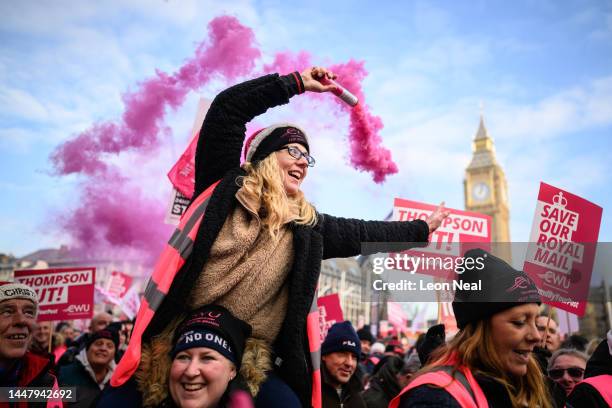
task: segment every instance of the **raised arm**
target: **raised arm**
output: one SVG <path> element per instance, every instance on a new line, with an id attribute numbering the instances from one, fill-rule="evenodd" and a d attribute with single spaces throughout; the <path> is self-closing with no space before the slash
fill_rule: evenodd
<path id="1" fill-rule="evenodd" d="M 272 107 L 288 103 L 291 97 L 304 91 L 304 85 L 300 74 L 296 72 L 282 77 L 277 74 L 268 75 L 233 86 L 225 90 L 216 96 L 209 109 L 200 132 L 195 159 L 195 197 L 214 182 L 223 177 L 225 172 L 240 165 L 240 156 L 246 130 L 246 124 L 254 118 Z"/>

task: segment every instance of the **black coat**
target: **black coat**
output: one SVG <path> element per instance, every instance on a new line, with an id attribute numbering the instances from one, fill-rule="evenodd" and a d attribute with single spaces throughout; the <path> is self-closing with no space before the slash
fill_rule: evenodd
<path id="1" fill-rule="evenodd" d="M 323 361 L 321 366 L 322 374 L 322 408 L 366 408 L 366 405 L 361 394 L 362 388 L 363 388 L 359 379 L 355 374 L 352 375 L 348 383 L 343 386 L 342 389 L 341 395 L 338 395 L 338 393 L 334 387 L 328 383 L 329 374 L 325 368 L 325 364 Z"/>
<path id="2" fill-rule="evenodd" d="M 367 408 L 387 408 L 391 400 L 397 396 L 401 390 L 397 380 L 397 376 L 403 366 L 403 361 L 398 357 L 387 357 L 381 368 L 374 374 L 370 380 L 370 385 L 368 389 L 363 392 L 363 398 L 366 404 Z"/>
<path id="3" fill-rule="evenodd" d="M 175 278 L 168 293 L 144 335 L 145 341 L 162 330 L 175 316 L 190 309 L 187 301 L 197 276 L 201 273 L 210 253 L 211 248 L 225 221 L 237 204 L 235 195 L 239 188 L 235 179 L 246 173 L 240 167 L 240 157 L 246 130 L 246 123 L 272 107 L 288 103 L 290 98 L 298 93 L 299 88 L 293 75 L 281 76 L 275 74 L 261 77 L 232 87 L 220 93 L 211 104 L 200 133 L 196 154 L 196 174 L 195 197 L 216 181 L 221 179 L 211 198 L 194 244 L 193 252 Z M 427 242 L 429 232 L 427 224 L 422 221 L 406 222 L 385 222 L 338 218 L 320 213 L 318 223 L 313 227 L 289 224 L 293 235 L 294 259 L 289 276 L 289 300 L 286 316 L 274 346 L 276 369 L 279 375 L 296 393 L 304 406 L 309 406 L 311 398 L 310 374 L 312 370 L 306 330 L 306 318 L 315 295 L 322 259 L 360 255 L 362 242 Z M 406 244 L 406 249 L 416 244 Z"/>
<path id="4" fill-rule="evenodd" d="M 79 360 L 75 358 L 73 362 L 67 365 L 60 367 L 58 378 L 59 385 L 62 387 L 76 387 L 76 402 L 72 403 L 65 403 L 66 406 L 78 408 L 87 408 L 93 405 L 99 396 L 101 390 L 97 382 L 92 377 Z"/>

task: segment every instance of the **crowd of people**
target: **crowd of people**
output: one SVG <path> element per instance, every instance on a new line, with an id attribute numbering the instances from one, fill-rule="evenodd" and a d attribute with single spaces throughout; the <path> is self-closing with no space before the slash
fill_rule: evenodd
<path id="1" fill-rule="evenodd" d="M 376 249 L 397 251 L 422 246 L 449 214 L 442 203 L 427 219 L 404 222 L 362 221 L 319 213 L 299 188 L 315 162 L 307 132 L 297 125 L 285 123 L 269 126 L 245 138 L 246 124 L 270 108 L 288 103 L 291 97 L 308 92 L 337 92 L 334 73 L 319 66 L 301 72 L 267 75 L 228 88 L 215 97 L 202 124 L 195 156 L 195 194 L 185 219 L 173 235 L 151 277 L 135 322 L 117 322 L 107 313 L 95 315 L 85 333 L 80 334 L 65 321 L 54 329 L 49 323 L 36 323 L 38 301 L 34 289 L 15 282 L 0 287 L 0 387 L 76 387 L 76 401 L 63 403 L 75 407 L 302 407 L 559 407 L 608 406 L 612 400 L 612 333 L 591 354 L 576 337 L 562 347 L 554 320 L 540 316 L 541 300 L 536 287 L 527 275 L 479 248 L 467 252 L 463 257 L 485 259 L 484 268 L 464 273 L 463 280 L 484 282 L 480 291 L 457 290 L 453 307 L 459 331 L 447 340 L 444 326 L 432 326 L 415 345 L 408 347 L 399 338 L 379 339 L 365 327 L 357 332 L 350 322 L 335 323 L 321 342 L 316 314 L 316 294 L 322 259 L 362 255 L 362 242 L 382 243 Z M 47 406 L 62 406 L 61 402 L 51 400 Z"/>

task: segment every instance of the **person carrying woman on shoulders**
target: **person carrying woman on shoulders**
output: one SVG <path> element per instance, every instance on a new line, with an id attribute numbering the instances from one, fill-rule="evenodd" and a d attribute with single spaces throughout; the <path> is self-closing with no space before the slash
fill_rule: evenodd
<path id="1" fill-rule="evenodd" d="M 322 259 L 360 255 L 362 242 L 401 242 L 406 249 L 427 241 L 429 236 L 449 213 L 441 206 L 425 221 L 387 222 L 340 218 L 320 213 L 306 199 L 300 187 L 316 162 L 311 152 L 312 142 L 302 127 L 288 123 L 276 124 L 257 131 L 245 140 L 246 124 L 270 108 L 288 103 L 291 97 L 308 92 L 332 92 L 335 86 L 323 84 L 324 79 L 335 79 L 335 75 L 325 68 L 314 67 L 282 76 L 275 74 L 263 76 L 228 88 L 216 96 L 209 109 L 200 132 L 195 159 L 195 198 L 212 190 L 189 257 L 176 276 L 143 335 L 143 355 L 157 348 L 156 344 L 172 337 L 172 329 L 176 316 L 210 303 L 222 305 L 234 315 L 252 326 L 252 336 L 247 342 L 242 369 L 252 394 L 270 393 L 280 406 L 309 406 L 316 397 L 313 385 L 318 357 L 311 354 L 312 333 L 307 330 L 307 318 L 315 297 Z M 130 370 L 122 370 L 121 363 L 119 372 L 124 381 Z"/>

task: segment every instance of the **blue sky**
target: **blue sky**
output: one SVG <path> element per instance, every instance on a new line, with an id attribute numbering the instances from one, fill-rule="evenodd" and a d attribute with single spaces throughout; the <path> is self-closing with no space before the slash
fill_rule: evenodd
<path id="1" fill-rule="evenodd" d="M 40 248 L 70 244 L 70 237 L 53 227 L 56 214 L 73 209 L 79 197 L 78 177 L 53 177 L 48 156 L 58 144 L 99 121 L 116 120 L 123 111 L 121 95 L 158 70 L 173 72 L 193 53 L 195 45 L 207 37 L 206 24 L 214 17 L 229 13 L 254 30 L 265 63 L 278 51 L 308 51 L 317 64 L 342 63 L 350 59 L 363 60 L 369 74 L 364 83 L 366 102 L 386 125 L 381 134 L 401 170 L 381 186 L 373 183 L 369 174 L 356 172 L 347 164 L 346 121 L 335 119 L 322 104 L 298 119 L 290 106 L 264 115 L 260 122 L 289 118 L 313 130 L 313 152 L 318 164 L 309 174 L 303 189 L 320 211 L 351 217 L 381 220 L 390 210 L 394 196 L 433 203 L 445 200 L 450 207 L 463 208 L 463 176 L 471 155 L 471 141 L 478 127 L 480 101 L 484 104 L 485 123 L 496 144 L 497 156 L 507 175 L 510 193 L 512 240 L 525 242 L 529 235 L 540 180 L 584 197 L 604 208 L 600 241 L 612 241 L 611 155 L 612 111 L 612 1 L 337 1 L 333 2 L 231 1 L 141 1 L 1 2 L 0 7 L 0 158 L 0 251 L 21 256 Z M 131 169 L 130 177 L 165 205 L 170 189 L 165 174 L 187 143 L 199 96 L 211 98 L 227 84 L 215 82 L 189 95 L 182 107 L 168 115 L 166 123 L 172 131 L 165 147 L 145 169 Z M 129 168 L 129 155 L 112 159 Z"/>

